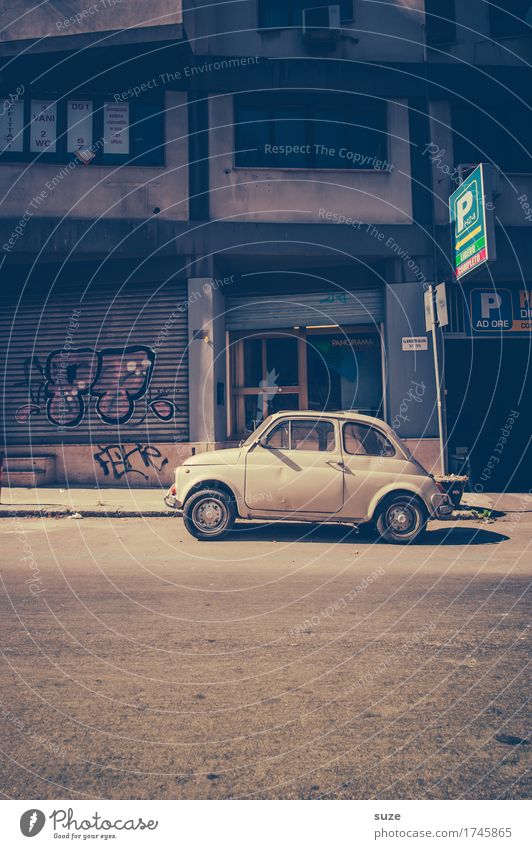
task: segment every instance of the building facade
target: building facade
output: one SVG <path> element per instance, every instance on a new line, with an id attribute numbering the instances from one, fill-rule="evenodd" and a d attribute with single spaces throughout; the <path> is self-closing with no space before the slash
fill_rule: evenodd
<path id="1" fill-rule="evenodd" d="M 202 4 L 151 3 L 148 21 L 135 5 L 102 2 L 91 7 L 75 2 L 60 4 L 70 13 L 55 20 L 48 5 L 3 28 L 0 166 L 4 357 L 3 428 L 11 482 L 144 486 L 170 483 L 173 467 L 194 451 L 235 444 L 271 412 L 281 409 L 355 409 L 385 418 L 426 466 L 438 470 L 438 425 L 432 339 L 418 349 L 409 340 L 426 336 L 423 297 L 427 284 L 446 281 L 451 320 L 441 341 L 449 463 L 457 471 L 467 465 L 478 487 L 526 486 L 526 403 L 530 389 L 530 329 L 496 324 L 508 307 L 522 320 L 529 308 L 532 169 L 527 148 L 530 28 L 524 3 L 498 16 L 480 1 L 463 9 L 453 2 L 347 0 L 328 7 L 311 0 Z M 494 169 L 497 260 L 458 283 L 451 269 L 447 198 L 472 167 L 482 160 Z M 492 305 L 488 330 L 475 323 L 477 304 Z M 503 431 L 511 432 L 501 455 L 492 455 Z"/>

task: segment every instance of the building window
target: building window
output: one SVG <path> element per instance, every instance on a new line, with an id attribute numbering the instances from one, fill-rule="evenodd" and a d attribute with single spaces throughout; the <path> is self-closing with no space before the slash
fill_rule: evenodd
<path id="1" fill-rule="evenodd" d="M 353 0 L 336 0 L 336 3 L 328 3 L 324 0 L 259 0 L 259 28 L 269 29 L 293 27 L 301 27 L 303 10 L 326 5 L 338 5 L 340 8 L 341 22 L 353 20 Z"/>
<path id="2" fill-rule="evenodd" d="M 261 103 L 257 103 L 257 98 L 237 97 L 235 104 L 235 166 L 247 168 L 349 169 L 356 170 L 383 170 L 386 166 L 387 145 L 386 128 L 386 103 L 369 97 L 325 95 L 276 92 L 274 96 L 264 98 Z"/>
<path id="3" fill-rule="evenodd" d="M 489 7 L 490 23 L 490 34 L 493 39 L 532 37 L 532 0 L 495 0 Z"/>
<path id="4" fill-rule="evenodd" d="M 455 0 L 425 0 L 426 39 L 428 44 L 433 46 L 452 43 L 456 42 L 456 19 Z"/>
<path id="5" fill-rule="evenodd" d="M 6 99 L 0 112 L 0 161 L 66 162 L 77 159 L 86 164 L 160 166 L 164 164 L 164 108 L 162 99 L 137 100 L 130 102 L 117 102 L 109 97 L 88 97 L 61 99 L 54 97 L 31 97 L 15 100 Z"/>
<path id="6" fill-rule="evenodd" d="M 475 106 L 459 103 L 452 104 L 452 113 L 454 164 L 477 164 L 481 162 L 492 163 L 505 173 L 532 173 L 532 157 L 529 151 L 528 124 L 527 106 L 521 106 L 517 101 L 510 109 L 508 101 L 491 100 L 479 102 Z"/>

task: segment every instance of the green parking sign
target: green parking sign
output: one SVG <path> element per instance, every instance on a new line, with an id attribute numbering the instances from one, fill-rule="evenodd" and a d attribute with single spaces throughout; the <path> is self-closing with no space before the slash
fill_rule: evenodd
<path id="1" fill-rule="evenodd" d="M 481 265 L 494 259 L 494 233 L 492 208 L 486 209 L 486 166 L 479 164 L 449 198 L 453 260 L 456 278 L 460 279 Z"/>

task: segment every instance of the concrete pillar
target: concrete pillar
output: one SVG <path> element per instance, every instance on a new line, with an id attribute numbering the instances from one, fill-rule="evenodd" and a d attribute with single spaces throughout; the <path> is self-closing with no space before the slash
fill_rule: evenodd
<path id="1" fill-rule="evenodd" d="M 388 416 L 389 423 L 402 438 L 434 438 L 438 436 L 435 377 L 431 338 L 425 329 L 424 305 L 423 300 L 424 288 L 422 283 L 389 284 L 386 288 L 386 324 L 385 331 L 387 366 Z M 415 351 L 403 351 L 403 337 L 427 337 L 427 350 Z"/>
<path id="2" fill-rule="evenodd" d="M 189 389 L 189 419 L 190 441 L 208 443 L 220 442 L 226 439 L 226 402 L 227 388 L 225 384 L 225 298 L 218 288 L 215 280 L 209 276 L 188 279 Z"/>
<path id="3" fill-rule="evenodd" d="M 412 453 L 429 470 L 440 474 L 437 409 L 436 400 L 436 385 L 431 335 L 426 332 L 423 297 L 424 293 L 423 282 L 391 284 L 386 287 L 386 318 L 385 335 L 387 374 L 388 422 L 400 437 L 405 440 Z M 415 351 L 403 351 L 403 337 L 427 337 L 427 350 Z"/>

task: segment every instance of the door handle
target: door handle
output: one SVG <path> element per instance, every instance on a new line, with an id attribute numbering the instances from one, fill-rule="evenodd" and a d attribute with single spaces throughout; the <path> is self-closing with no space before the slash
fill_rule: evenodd
<path id="1" fill-rule="evenodd" d="M 345 465 L 343 461 L 342 460 L 338 461 L 331 461 L 329 460 L 325 462 L 332 467 L 339 467 L 342 471 Z"/>

